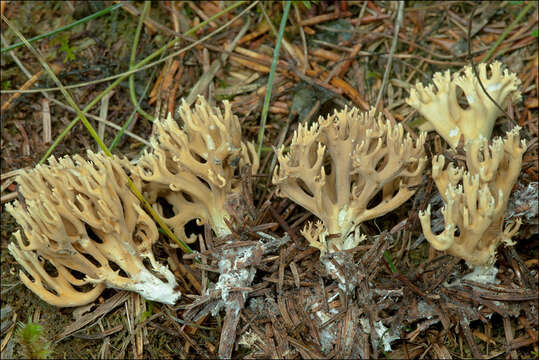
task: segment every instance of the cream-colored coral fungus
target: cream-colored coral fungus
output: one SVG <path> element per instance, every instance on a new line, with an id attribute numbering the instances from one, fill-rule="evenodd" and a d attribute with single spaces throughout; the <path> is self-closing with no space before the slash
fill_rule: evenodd
<path id="1" fill-rule="evenodd" d="M 361 114 L 357 108 L 340 110 L 325 118 L 321 117 L 309 127 L 301 123 L 294 134 L 289 153 L 284 154 L 284 146 L 277 151 L 279 164 L 273 175 L 273 183 L 277 185 L 279 195 L 289 198 L 311 212 L 321 220 L 314 227 L 312 223 L 307 224 L 302 233 L 313 247 L 319 248 L 322 254 L 354 248 L 362 239 L 357 228 L 358 224 L 385 214 L 400 206 L 415 193 L 415 187 L 420 183 L 426 159 L 423 148 L 425 135 L 421 134 L 418 140 L 414 141 L 409 134 L 405 136 L 402 124 L 394 125 L 388 120 L 384 121 L 382 115 L 375 116 L 375 109 Z M 379 200 L 374 200 L 379 193 Z"/>
<path id="2" fill-rule="evenodd" d="M 436 88 L 431 83 L 425 88 L 421 83 L 417 83 L 410 91 L 410 97 L 405 101 L 411 106 L 419 111 L 425 118 L 430 126 L 423 127 L 424 130 L 434 130 L 447 141 L 452 148 L 456 148 L 462 135 L 465 142 L 482 137 L 489 139 L 497 117 L 503 113 L 487 96 L 481 87 L 470 66 L 465 66 L 464 75 L 452 74 L 448 69 L 445 73 L 436 72 L 432 78 Z M 514 102 L 520 100 L 521 94 L 517 87 L 521 84 L 515 73 L 511 73 L 506 69 L 502 72 L 502 64 L 496 60 L 490 66 L 490 78 L 487 73 L 487 66 L 484 62 L 478 65 L 479 77 L 488 93 L 501 107 L 505 109 L 510 99 Z M 457 95 L 457 87 L 462 90 L 469 106 L 466 110 L 459 105 Z"/>
<path id="3" fill-rule="evenodd" d="M 519 229 L 520 221 L 503 229 L 505 211 L 512 188 L 520 173 L 523 154 L 527 148 L 524 140 L 520 141 L 519 127 L 515 127 L 512 131 L 508 132 L 504 140 L 498 137 L 489 145 L 487 139 L 482 138 L 468 142 L 465 146 L 467 171 L 450 163 L 444 171 L 445 158 L 440 154 L 433 159 L 432 176 L 446 205 L 442 210 L 445 222 L 445 230 L 436 236 L 431 232 L 430 207 L 419 215 L 425 237 L 436 250 L 446 250 L 449 254 L 465 259 L 471 266 L 488 265 L 493 264 L 497 247 L 502 243 L 512 244 L 511 239 Z"/>
<path id="4" fill-rule="evenodd" d="M 127 184 L 130 165 L 127 160 L 88 152 L 88 162 L 79 155 L 59 159 L 51 158 L 48 165 L 38 165 L 35 169 L 23 173 L 17 179 L 22 200 L 5 206 L 22 227 L 23 235 L 19 230 L 14 234 L 17 241 L 10 244 L 8 250 L 23 267 L 26 272 L 20 271 L 20 277 L 24 284 L 46 302 L 59 307 L 80 306 L 91 302 L 97 298 L 106 287 L 135 291 L 147 299 L 173 305 L 180 296 L 174 276 L 167 267 L 156 261 L 152 252 L 152 245 L 158 238 L 157 228 L 150 217 L 143 211 L 136 196 L 132 194 Z M 135 180 L 135 186 L 140 187 L 140 180 Z"/>
<path id="5" fill-rule="evenodd" d="M 153 151 L 143 155 L 137 165 L 137 171 L 147 183 L 145 189 L 148 199 L 152 203 L 164 218 L 165 223 L 173 229 L 177 237 L 190 244 L 197 239 L 194 235 L 187 237 L 184 226 L 190 221 L 196 219 L 199 224 L 207 222 L 219 237 L 231 233 L 225 221 L 228 217 L 226 202 L 240 193 L 239 168 L 244 165 L 251 164 L 253 174 L 258 170 L 258 160 L 252 143 L 242 141 L 239 119 L 232 112 L 230 102 L 224 101 L 224 113 L 217 108 L 209 106 L 204 98 L 200 97 L 192 110 L 184 100 L 179 110 L 180 116 L 183 123 L 180 128 L 170 115 L 164 120 L 156 122 L 156 134 L 151 140 Z M 172 206 L 173 216 L 167 218 L 157 201 L 160 196 Z"/>

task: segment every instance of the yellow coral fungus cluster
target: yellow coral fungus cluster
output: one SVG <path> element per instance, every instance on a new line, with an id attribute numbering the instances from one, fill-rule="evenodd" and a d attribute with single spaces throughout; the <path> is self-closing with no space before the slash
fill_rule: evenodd
<path id="1" fill-rule="evenodd" d="M 423 129 L 434 130 L 447 141 L 451 147 L 456 148 L 462 134 L 465 142 L 483 137 L 489 139 L 496 120 L 502 113 L 496 105 L 485 93 L 481 87 L 470 66 L 465 66 L 463 75 L 453 74 L 448 70 L 443 73 L 438 72 L 434 74 L 433 79 L 436 90 L 432 83 L 425 87 L 420 83 L 416 84 L 410 91 L 410 97 L 405 101 L 411 106 L 416 109 L 425 117 L 429 125 Z M 506 69 L 502 72 L 502 63 L 495 61 L 490 66 L 490 78 L 487 74 L 487 63 L 478 64 L 479 78 L 493 100 L 503 107 L 507 106 L 509 100 L 515 102 L 521 99 L 521 94 L 518 88 L 520 81 L 515 74 L 510 72 Z M 457 95 L 457 87 L 464 92 L 469 108 L 464 109 L 459 105 Z"/>
<path id="2" fill-rule="evenodd" d="M 322 221 L 314 226 L 308 224 L 302 232 L 312 246 L 320 249 L 321 253 L 352 249 L 363 239 L 356 230 L 358 224 L 385 214 L 397 208 L 414 194 L 416 186 L 420 183 L 425 161 L 423 146 L 425 138 L 423 133 L 416 142 L 409 135 L 405 135 L 401 124 L 393 125 L 389 120 L 385 121 L 380 113 L 377 117 L 373 108 L 368 112 L 361 113 L 357 108 L 340 110 L 325 118 L 320 117 L 310 128 L 306 125 L 300 125 L 295 133 L 288 153 L 284 155 L 284 146 L 278 150 L 279 165 L 274 172 L 273 181 L 278 187 L 278 194 L 285 196 L 307 209 Z M 380 193 L 381 198 L 375 205 L 369 207 L 370 202 Z"/>
<path id="3" fill-rule="evenodd" d="M 519 226 L 519 222 L 503 230 L 504 216 L 511 190 L 521 172 L 522 156 L 526 149 L 526 143 L 519 138 L 519 126 L 508 132 L 505 139 L 495 138 L 489 146 L 489 141 L 496 119 L 502 112 L 495 103 L 504 108 L 510 101 L 518 101 L 521 97 L 518 87 L 520 80 L 506 69 L 502 72 L 502 63 L 495 62 L 490 65 L 490 76 L 487 75 L 487 65 L 483 63 L 478 65 L 480 78 L 475 77 L 470 65 L 465 67 L 463 76 L 453 75 L 448 71 L 434 74 L 436 93 L 432 84 L 425 87 L 418 83 L 412 90 L 406 102 L 419 111 L 427 120 L 431 128 L 436 130 L 448 143 L 452 148 L 456 148 L 463 137 L 467 171 L 450 163 L 444 171 L 445 158 L 441 155 L 434 156 L 432 167 L 432 176 L 446 205 L 443 211 L 445 230 L 438 235 L 432 234 L 430 220 L 430 206 L 420 216 L 424 234 L 433 247 L 464 259 L 473 266 L 493 264 L 496 249 L 500 243 L 512 244 L 511 237 L 515 235 Z M 464 110 L 458 103 L 457 86 L 464 92 L 469 108 Z M 481 81 L 490 98 L 480 86 Z"/>
<path id="4" fill-rule="evenodd" d="M 25 172 L 17 179 L 22 199 L 6 206 L 22 227 L 23 232 L 15 232 L 16 242 L 9 245 L 9 250 L 26 271 L 20 273 L 22 282 L 44 300 L 56 306 L 77 306 L 93 301 L 107 287 L 136 291 L 147 299 L 173 304 L 180 296 L 173 273 L 155 260 L 151 247 L 158 238 L 157 226 L 142 209 L 138 199 L 127 187 L 129 176 L 181 241 L 192 243 L 197 239 L 194 235 L 187 236 L 185 225 L 193 220 L 208 224 L 217 236 L 230 235 L 228 205 L 241 195 L 240 169 L 249 165 L 254 175 L 259 165 L 253 144 L 242 139 L 240 123 L 228 102 L 224 101 L 224 111 L 209 106 L 200 96 L 193 109 L 183 102 L 179 109 L 180 125 L 170 116 L 155 123 L 155 134 L 151 140 L 152 147 L 132 167 L 127 160 L 88 152 L 88 162 L 79 156 L 51 159 L 48 164 Z M 340 254 L 357 246 L 364 238 L 359 231 L 358 225 L 394 210 L 410 198 L 421 183 L 426 160 L 424 149 L 425 133 L 421 133 L 415 140 L 402 127 L 372 110 L 366 112 L 345 108 L 315 122 L 310 126 L 301 123 L 295 132 L 288 152 L 282 147 L 277 151 L 278 164 L 272 176 L 278 195 L 289 198 L 315 215 L 321 221 L 306 224 L 302 233 L 309 243 L 321 251 L 321 255 Z M 504 214 L 512 187 L 518 179 L 526 143 L 520 140 L 518 127 L 507 133 L 505 140 L 497 138 L 489 146 L 489 139 L 499 110 L 484 93 L 470 67 L 465 67 L 463 76 L 438 73 L 434 75 L 434 86 L 415 85 L 407 102 L 425 116 L 430 125 L 455 149 L 463 137 L 467 169 L 446 165 L 444 156 L 438 155 L 433 158 L 432 176 L 446 205 L 443 211 L 445 230 L 437 236 L 431 232 L 430 207 L 419 215 L 425 236 L 433 247 L 464 259 L 473 266 L 492 263 L 497 246 L 502 242 L 510 243 L 519 223 L 504 228 Z M 479 78 L 492 98 L 502 106 L 520 99 L 519 80 L 496 62 L 490 65 L 490 77 L 486 64 L 479 64 Z M 457 97 L 457 87 L 463 90 L 469 105 L 468 109 L 460 108 Z M 172 215 L 163 208 L 160 198 L 171 205 Z M 252 279 L 250 268 L 245 270 L 247 285 Z M 325 261 L 328 271 L 337 271 L 332 263 Z"/>
<path id="5" fill-rule="evenodd" d="M 135 291 L 150 300 L 173 304 L 180 296 L 174 276 L 167 268 L 156 261 L 152 252 L 152 244 L 159 238 L 155 223 L 141 208 L 138 200 L 128 187 L 126 171 L 133 170 L 127 160 L 88 152 L 89 162 L 77 155 L 72 158 L 66 157 L 59 159 L 51 158 L 48 165 L 40 165 L 18 177 L 19 189 L 24 201 L 8 204 L 6 208 L 23 228 L 23 233 L 15 232 L 17 242 L 9 244 L 9 251 L 27 272 L 19 272 L 22 282 L 41 298 L 51 304 L 64 307 L 84 305 L 96 299 L 106 287 Z M 148 269 L 144 261 L 148 260 Z"/>
<path id="6" fill-rule="evenodd" d="M 468 142 L 465 147 L 467 171 L 450 163 L 448 167 L 444 169 L 445 158 L 442 154 L 433 158 L 432 175 L 446 205 L 442 211 L 445 222 L 445 229 L 440 235 L 434 235 L 431 230 L 430 217 L 431 213 L 430 205 L 425 212 L 419 214 L 425 237 L 436 250 L 446 250 L 450 254 L 464 259 L 473 266 L 489 264 L 493 262 L 497 247 L 502 242 L 512 245 L 511 238 L 518 230 L 520 223 L 516 223 L 503 229 L 505 211 L 511 190 L 521 172 L 522 156 L 526 149 L 526 142 L 519 137 L 519 127 L 515 127 L 512 131 L 508 132 L 505 139 L 496 138 L 491 145 L 483 138 Z"/>
<path id="7" fill-rule="evenodd" d="M 196 239 L 195 235 L 188 237 L 185 232 L 185 224 L 194 219 L 199 223 L 208 222 L 219 237 L 231 233 L 225 221 L 228 216 L 225 206 L 228 199 L 240 192 L 239 170 L 241 166 L 249 164 L 254 174 L 258 168 L 258 160 L 252 143 L 242 141 L 239 120 L 232 112 L 229 101 L 224 101 L 224 114 L 217 108 L 210 107 L 204 98 L 200 97 L 192 110 L 184 100 L 180 108 L 180 116 L 183 122 L 182 128 L 169 115 L 165 120 L 156 122 L 156 135 L 151 139 L 152 151 L 143 155 L 137 165 L 137 173 L 148 183 L 144 189 L 148 196 L 148 200 L 153 203 L 163 217 L 163 212 L 157 201 L 157 197 L 162 197 L 172 206 L 173 216 L 164 219 L 182 241 L 192 244 Z"/>

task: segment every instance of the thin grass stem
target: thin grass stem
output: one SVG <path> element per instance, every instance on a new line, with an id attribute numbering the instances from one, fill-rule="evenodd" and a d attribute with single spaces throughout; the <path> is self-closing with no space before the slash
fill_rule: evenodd
<path id="1" fill-rule="evenodd" d="M 487 62 L 495 52 L 499 46 L 512 30 L 516 24 L 518 24 L 524 16 L 531 8 L 535 6 L 536 2 L 531 1 L 523 8 L 514 20 L 504 31 L 487 53 L 481 60 L 480 62 Z"/>
<path id="2" fill-rule="evenodd" d="M 262 112 L 261 117 L 261 121 L 258 136 L 258 145 L 257 152 L 259 158 L 261 154 L 263 141 L 266 123 L 269 110 L 269 105 L 271 97 L 273 82 L 280 50 L 280 46 L 283 38 L 285 27 L 290 9 L 291 5 L 291 1 L 286 1 L 284 7 L 283 14 L 281 20 L 278 36 L 274 50 L 274 54 L 270 70 Z"/>
<path id="3" fill-rule="evenodd" d="M 130 59 L 129 68 L 131 71 L 135 66 L 136 52 L 138 45 L 143 24 L 151 4 L 151 2 L 147 0 L 144 4 L 143 10 L 138 22 L 135 34 L 131 51 L 131 55 Z M 135 75 L 134 73 L 129 76 L 129 88 L 130 98 L 137 112 L 142 116 L 151 122 L 154 122 L 154 117 L 146 112 L 140 107 L 139 102 L 136 97 L 135 88 Z"/>
<path id="4" fill-rule="evenodd" d="M 52 31 L 37 36 L 27 40 L 30 43 L 34 42 L 38 40 L 52 36 L 64 31 L 68 30 L 76 26 L 97 18 L 101 16 L 105 15 L 114 10 L 122 6 L 122 4 L 116 4 L 107 8 L 81 19 L 74 22 L 68 25 L 64 26 Z M 0 50 L 0 54 L 8 51 L 13 50 L 24 45 L 26 43 L 22 42 L 16 43 Z"/>

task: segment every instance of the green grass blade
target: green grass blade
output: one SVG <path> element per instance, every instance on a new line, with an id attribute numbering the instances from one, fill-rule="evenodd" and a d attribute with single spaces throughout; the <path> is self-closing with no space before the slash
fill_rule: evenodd
<path id="1" fill-rule="evenodd" d="M 38 50 L 33 47 L 28 41 L 9 21 L 6 17 L 2 15 L 2 19 L 9 27 L 23 42 L 26 46 L 34 55 L 48 74 L 60 89 L 70 106 L 74 109 L 88 131 L 102 150 L 104 151 L 106 155 L 111 156 L 110 152 L 103 142 L 99 137 L 97 133 L 73 99 L 70 93 L 65 89 L 60 81 Z"/>
<path id="2" fill-rule="evenodd" d="M 391 257 L 388 251 L 386 249 L 384 252 L 384 256 L 390 268 L 393 273 L 393 274 L 397 274 L 397 270 L 395 266 L 392 261 Z"/>
<path id="3" fill-rule="evenodd" d="M 498 47 L 508 35 L 515 25 L 519 23 L 526 13 L 534 6 L 536 2 L 529 2 L 520 12 L 511 24 L 506 28 L 502 34 L 488 52 L 481 60 L 480 62 L 485 62 L 489 60 L 494 53 Z"/>
<path id="4" fill-rule="evenodd" d="M 137 113 L 136 109 L 134 109 L 125 123 L 124 123 L 119 131 L 109 146 L 109 151 L 110 149 L 111 153 L 121 139 L 134 118 L 135 114 Z M 146 96 L 150 88 L 151 84 L 152 83 L 148 82 L 145 88 L 141 98 L 139 101 L 139 106 Z M 150 77 L 151 78 L 153 78 L 155 74 L 155 70 Z"/>
<path id="5" fill-rule="evenodd" d="M 129 70 L 132 70 L 135 66 L 136 51 L 137 49 L 143 24 L 151 4 L 151 1 L 145 1 L 143 10 L 138 22 L 131 51 L 131 54 L 129 66 Z M 151 122 L 154 122 L 154 117 L 146 112 L 140 107 L 139 102 L 136 97 L 135 86 L 135 75 L 134 73 L 129 76 L 129 88 L 130 98 L 137 112 L 142 116 Z"/>
<path id="6" fill-rule="evenodd" d="M 114 10 L 122 6 L 122 4 L 116 4 L 107 8 L 81 19 L 74 22 L 70 24 L 44 34 L 42 34 L 27 40 L 30 43 L 51 36 L 55 35 L 59 33 L 70 29 L 76 26 L 97 18 L 101 16 L 105 15 Z M 24 45 L 25 43 L 21 41 L 21 42 L 11 45 L 5 48 L 1 49 L 0 54 L 8 51 L 13 50 Z"/>
<path id="7" fill-rule="evenodd" d="M 268 79 L 268 83 L 265 96 L 261 117 L 261 121 L 258 136 L 258 145 L 257 152 L 259 158 L 261 154 L 263 141 L 266 123 L 269 109 L 269 105 L 271 97 L 273 82 L 279 55 L 280 47 L 283 38 L 285 27 L 290 9 L 291 5 L 291 1 L 286 1 L 285 4 L 283 14 L 281 20 L 278 36 L 274 50 L 274 54 L 272 62 Z"/>

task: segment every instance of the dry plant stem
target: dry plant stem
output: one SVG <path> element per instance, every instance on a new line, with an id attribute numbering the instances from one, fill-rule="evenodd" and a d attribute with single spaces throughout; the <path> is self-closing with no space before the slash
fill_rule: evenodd
<path id="1" fill-rule="evenodd" d="M 31 86 L 43 75 L 44 71 L 40 70 L 21 86 L 20 90 L 25 90 Z M 11 103 L 15 100 L 21 95 L 22 95 L 22 92 L 16 92 L 3 104 L 2 105 L 0 109 L 0 113 L 5 111 L 10 107 Z"/>
<path id="2" fill-rule="evenodd" d="M 240 0 L 241 1 L 236 1 L 225 9 L 203 21 L 199 24 L 190 29 L 183 34 L 185 36 L 196 33 L 200 29 L 205 26 L 209 23 L 236 8 L 246 3 L 248 1 Z M 151 18 L 147 17 L 145 20 L 145 24 L 146 24 L 151 28 L 157 28 L 162 31 L 168 35 L 177 36 L 174 32 L 168 28 L 158 23 Z M 122 1 L 122 9 L 127 11 L 135 16 L 139 16 L 140 14 L 139 10 L 131 4 Z M 249 9 L 254 5 L 252 4 L 247 8 Z M 259 1 L 254 1 L 255 5 Z"/>
<path id="3" fill-rule="evenodd" d="M 252 241 L 250 245 L 240 247 L 228 248 L 221 250 L 218 259 L 219 269 L 221 273 L 217 284 L 215 285 L 215 289 L 219 289 L 221 293 L 221 298 L 212 312 L 215 316 L 223 306 L 225 309 L 225 318 L 223 324 L 223 329 L 221 333 L 218 353 L 220 358 L 230 358 L 232 354 L 233 346 L 235 342 L 237 327 L 240 317 L 240 313 L 244 306 L 248 293 L 247 289 L 249 288 L 256 272 L 255 266 L 258 265 L 264 254 L 274 251 L 290 239 L 286 234 L 283 238 L 278 238 L 262 232 L 256 232 L 260 239 L 264 239 L 267 242 L 257 241 Z M 232 240 L 227 244 L 235 244 Z"/>
<path id="4" fill-rule="evenodd" d="M 303 47 L 303 53 L 305 61 L 304 60 L 303 69 L 302 68 L 304 74 L 305 73 L 307 69 L 308 65 L 308 52 L 307 43 L 305 35 L 305 32 L 301 23 L 302 22 L 298 6 L 294 5 L 294 8 L 296 17 L 297 25 L 299 29 Z"/>
<path id="5" fill-rule="evenodd" d="M 383 78 L 382 85 L 377 96 L 376 102 L 374 108 L 378 109 L 380 102 L 385 91 L 391 70 L 392 62 L 394 53 L 395 53 L 398 41 L 398 36 L 403 19 L 404 1 L 398 1 L 398 11 L 394 29 L 394 34 L 387 63 Z"/>
<path id="6" fill-rule="evenodd" d="M 104 120 L 106 120 L 108 116 L 108 109 L 110 97 L 115 93 L 111 92 L 102 98 L 99 117 Z M 103 122 L 99 122 L 98 127 L 98 135 L 100 138 L 104 138 L 105 130 L 105 123 Z M 99 151 L 99 147 L 98 149 L 95 151 Z"/>
<path id="7" fill-rule="evenodd" d="M 240 317 L 240 312 L 244 305 L 245 300 L 240 292 L 237 292 L 229 298 L 225 309 L 226 313 L 220 337 L 219 350 L 219 357 L 222 359 L 226 359 L 231 358 L 234 344 L 236 340 L 236 332 Z"/>
<path id="8" fill-rule="evenodd" d="M 226 62 L 230 54 L 234 49 L 238 42 L 248 29 L 250 25 L 250 19 L 248 19 L 240 31 L 233 40 L 231 44 L 226 47 L 225 51 L 221 54 L 220 58 L 213 61 L 210 67 L 209 71 L 205 72 L 203 75 L 192 88 L 186 100 L 187 104 L 190 106 L 194 103 L 197 97 L 206 89 L 213 79 L 216 74 Z"/>
<path id="9" fill-rule="evenodd" d="M 129 69 L 133 69 L 135 65 L 136 52 L 144 19 L 145 19 L 150 8 L 150 1 L 145 1 L 142 13 L 139 19 L 136 30 L 131 50 L 131 53 L 129 65 Z M 154 117 L 149 114 L 140 107 L 139 102 L 136 97 L 135 88 L 135 76 L 133 73 L 129 78 L 129 91 L 131 100 L 133 105 L 138 113 L 145 118 L 151 122 L 154 122 Z"/>

